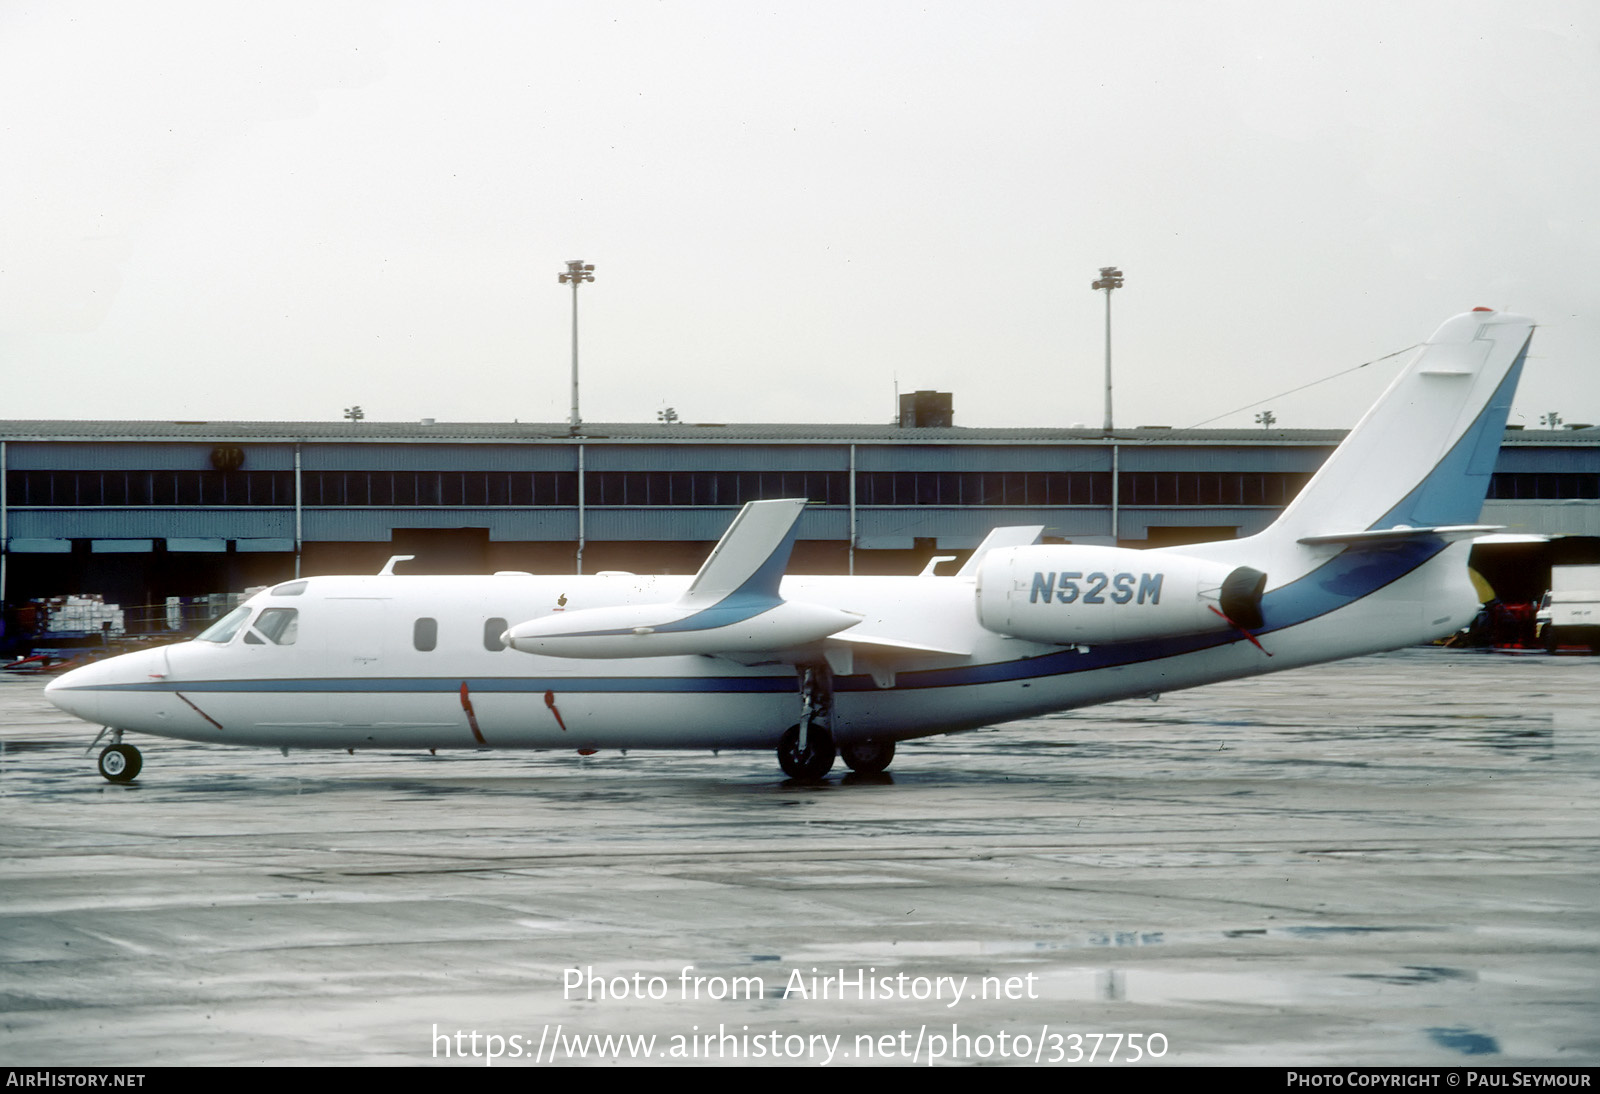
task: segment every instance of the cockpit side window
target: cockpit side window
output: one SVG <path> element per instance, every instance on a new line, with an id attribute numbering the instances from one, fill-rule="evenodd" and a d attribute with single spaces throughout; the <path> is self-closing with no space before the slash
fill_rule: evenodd
<path id="1" fill-rule="evenodd" d="M 263 610 L 254 623 L 253 631 L 257 632 L 272 643 L 282 646 L 293 645 L 296 641 L 298 630 L 298 610 L 286 608 L 268 608 Z"/>
<path id="2" fill-rule="evenodd" d="M 224 644 L 233 639 L 253 611 L 249 606 L 240 606 L 220 619 L 195 638 L 200 641 Z"/>

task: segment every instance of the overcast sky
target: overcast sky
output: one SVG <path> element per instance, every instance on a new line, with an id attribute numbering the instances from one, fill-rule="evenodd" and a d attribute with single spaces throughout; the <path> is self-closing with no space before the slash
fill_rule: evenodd
<path id="1" fill-rule="evenodd" d="M 688 422 L 888 421 L 895 386 L 954 391 L 957 425 L 1061 426 L 1102 421 L 1104 296 L 1089 289 L 1101 265 L 1120 264 L 1128 279 L 1113 301 L 1118 425 L 1190 425 L 1423 340 L 1448 316 L 1480 304 L 1516 310 L 1541 322 L 1512 421 L 1600 421 L 1600 4 L 1576 2 L 850 2 L 196 2 L 0 2 L 0 418 L 336 419 L 355 402 L 374 420 L 561 421 L 567 416 L 571 296 L 556 278 L 571 257 L 598 267 L 581 300 L 584 420 L 648 421 L 669 404 Z M 1393 361 L 1268 405 L 1284 427 L 1349 426 L 1395 371 Z M 1253 409 L 1212 423 L 1251 426 Z"/>

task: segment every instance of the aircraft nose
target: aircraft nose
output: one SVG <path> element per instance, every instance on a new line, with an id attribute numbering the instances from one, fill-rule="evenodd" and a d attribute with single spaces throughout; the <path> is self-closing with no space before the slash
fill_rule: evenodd
<path id="1" fill-rule="evenodd" d="M 101 695 L 94 686 L 99 678 L 103 676 L 103 664 L 95 664 L 72 670 L 53 679 L 44 688 L 45 698 L 60 710 L 90 722 L 100 722 Z"/>
<path id="2" fill-rule="evenodd" d="M 92 663 L 70 671 L 52 680 L 45 688 L 45 698 L 60 709 L 88 721 L 106 725 L 115 715 L 112 707 L 120 688 L 166 676 L 167 669 L 164 650 L 154 649 L 125 654 Z"/>

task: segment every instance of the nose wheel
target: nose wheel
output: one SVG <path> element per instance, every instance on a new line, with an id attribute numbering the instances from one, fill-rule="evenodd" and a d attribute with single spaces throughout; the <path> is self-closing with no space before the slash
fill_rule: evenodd
<path id="1" fill-rule="evenodd" d="M 106 779 L 114 783 L 125 784 L 135 780 L 142 767 L 142 755 L 136 747 L 121 742 L 121 730 L 113 731 L 113 742 L 105 747 L 100 753 L 98 759 L 98 771 Z"/>

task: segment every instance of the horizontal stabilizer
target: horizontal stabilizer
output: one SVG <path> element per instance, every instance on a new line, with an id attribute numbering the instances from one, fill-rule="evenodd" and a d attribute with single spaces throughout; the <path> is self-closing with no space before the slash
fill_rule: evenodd
<path id="1" fill-rule="evenodd" d="M 1341 545 L 1348 547 L 1379 546 L 1431 537 L 1450 542 L 1484 536 L 1504 530 L 1504 526 L 1476 525 L 1454 525 L 1417 528 L 1403 527 L 1309 536 L 1300 538 L 1299 543 L 1312 546 Z"/>

